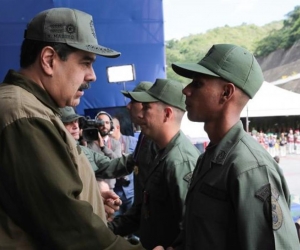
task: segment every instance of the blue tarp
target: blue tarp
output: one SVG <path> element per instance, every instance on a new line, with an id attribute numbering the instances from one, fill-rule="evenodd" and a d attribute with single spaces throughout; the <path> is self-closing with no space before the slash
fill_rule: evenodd
<path id="1" fill-rule="evenodd" d="M 22 42 L 25 27 L 32 17 L 42 10 L 55 7 L 66 7 L 75 8 L 86 12 L 92 15 L 94 19 L 94 23 L 99 43 L 104 46 L 110 47 L 122 53 L 119 58 L 113 59 L 98 57 L 94 67 L 97 75 L 97 81 L 92 84 L 92 88 L 86 91 L 77 110 L 78 113 L 83 114 L 85 109 L 89 109 L 111 107 L 118 107 L 123 106 L 128 102 L 119 91 L 124 90 L 131 90 L 141 81 L 153 81 L 157 78 L 166 78 L 164 42 L 163 15 L 162 0 L 61 0 L 0 0 L 0 80 L 1 82 L 9 68 L 19 69 L 19 62 L 20 46 Z M 134 64 L 136 73 L 136 80 L 131 82 L 124 83 L 108 83 L 105 67 L 123 65 L 125 64 Z"/>

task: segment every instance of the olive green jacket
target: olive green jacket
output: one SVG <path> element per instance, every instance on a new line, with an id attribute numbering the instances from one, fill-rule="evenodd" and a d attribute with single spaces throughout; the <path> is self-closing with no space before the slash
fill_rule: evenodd
<path id="1" fill-rule="evenodd" d="M 139 142 L 136 149 L 139 152 L 137 158 L 137 165 L 134 172 L 135 176 L 134 188 L 135 190 L 135 198 L 133 206 L 125 214 L 115 218 L 113 222 L 108 225 L 116 234 L 125 235 L 132 233 L 138 230 L 141 242 L 146 249 L 151 249 L 158 245 L 166 247 L 170 245 L 176 238 L 182 228 L 182 222 L 184 211 L 184 203 L 190 179 L 200 153 L 196 148 L 180 130 L 169 143 L 163 151 L 159 151 L 153 143 L 146 139 L 146 142 L 141 146 Z"/>
<path id="2" fill-rule="evenodd" d="M 59 117 L 59 109 L 47 93 L 35 83 L 16 72 L 9 71 L 4 81 L 0 86 L 0 218 L 0 249 L 46 249 L 57 250 L 80 249 L 84 250 L 115 249 L 144 249 L 139 245 L 133 246 L 120 237 L 116 236 L 107 228 L 104 213 L 104 206 L 96 182 L 94 174 L 85 155 L 81 151 L 70 134 L 65 128 Z"/>
<path id="3" fill-rule="evenodd" d="M 84 146 L 80 146 L 81 150 L 83 151 L 90 163 L 92 168 L 95 173 L 96 177 L 104 179 L 108 179 L 121 177 L 129 174 L 132 173 L 133 169 L 135 165 L 132 155 L 123 155 L 119 158 L 111 159 L 108 157 L 104 155 L 94 151 L 93 150 L 89 148 Z"/>
<path id="4" fill-rule="evenodd" d="M 244 131 L 242 123 L 238 122 L 225 136 L 217 146 L 208 145 L 206 152 L 201 157 L 194 172 L 186 201 L 186 211 L 183 238 L 186 245 L 177 249 L 192 250 L 198 249 L 205 250 L 293 250 L 300 249 L 299 242 L 289 208 L 290 196 L 287 184 L 278 165 L 267 151 L 249 135 Z"/>

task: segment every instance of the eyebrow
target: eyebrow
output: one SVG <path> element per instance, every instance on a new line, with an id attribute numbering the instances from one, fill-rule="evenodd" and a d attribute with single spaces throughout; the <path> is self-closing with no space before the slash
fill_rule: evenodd
<path id="1" fill-rule="evenodd" d="M 96 60 L 96 56 L 93 57 L 88 55 L 84 55 L 86 56 L 83 56 L 82 60 L 87 60 L 93 62 L 97 61 Z"/>

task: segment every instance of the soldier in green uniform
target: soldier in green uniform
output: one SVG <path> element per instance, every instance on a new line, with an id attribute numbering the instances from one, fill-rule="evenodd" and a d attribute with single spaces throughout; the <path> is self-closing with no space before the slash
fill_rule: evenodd
<path id="1" fill-rule="evenodd" d="M 290 211 L 290 196 L 287 184 L 277 164 L 268 152 L 244 131 L 243 125 L 240 120 L 240 114 L 249 100 L 253 98 L 263 83 L 263 75 L 260 67 L 254 56 L 247 50 L 238 46 L 229 44 L 216 44 L 210 49 L 204 58 L 197 63 L 178 63 L 172 64 L 173 70 L 180 75 L 193 80 L 183 91 L 186 96 L 186 107 L 190 121 L 204 122 L 204 128 L 210 139 L 209 145 L 199 159 L 189 189 L 186 200 L 186 211 L 184 223 L 184 230 L 181 236 L 184 244 L 180 246 L 172 245 L 174 249 L 196 250 L 250 250 L 299 249 L 300 245 Z"/>
<path id="2" fill-rule="evenodd" d="M 148 138 L 147 143 L 141 146 L 137 145 L 138 154 L 136 158 L 143 158 L 142 165 L 137 162 L 137 167 L 135 173 L 135 190 L 139 189 L 135 196 L 135 200 L 133 205 L 129 211 L 123 215 L 117 217 L 109 225 L 116 234 L 123 235 L 127 235 L 139 230 L 140 241 L 146 249 L 151 249 L 155 246 L 160 245 L 166 247 L 170 245 L 176 238 L 182 228 L 182 222 L 184 211 L 184 202 L 192 172 L 199 156 L 199 152 L 196 148 L 180 130 L 180 126 L 182 118 L 185 112 L 185 99 L 182 93 L 183 84 L 164 79 L 158 79 L 149 90 L 142 92 L 131 92 L 130 97 L 136 102 L 142 102 L 142 109 L 139 114 L 139 122 L 142 134 Z"/>

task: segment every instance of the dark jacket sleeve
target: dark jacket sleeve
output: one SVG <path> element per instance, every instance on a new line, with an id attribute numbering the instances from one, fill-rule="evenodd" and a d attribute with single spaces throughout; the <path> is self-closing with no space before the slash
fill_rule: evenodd
<path id="1" fill-rule="evenodd" d="M 123 155 L 120 157 L 115 159 L 111 159 L 108 157 L 104 155 L 94 151 L 86 147 L 82 146 L 81 147 L 81 148 L 87 157 L 91 164 L 95 173 L 96 177 L 105 179 L 116 178 L 130 174 L 133 170 L 134 166 L 134 163 L 132 155 L 126 155 L 128 156 Z"/>
<path id="2" fill-rule="evenodd" d="M 91 205 L 87 202 L 76 199 L 82 190 L 82 184 L 63 137 L 53 124 L 42 119 L 32 118 L 18 120 L 2 129 L 0 136 L 0 204 L 10 218 L 32 237 L 33 241 L 37 243 L 39 249 L 74 249 L 117 249 L 144 249 L 139 245 L 133 246 L 120 237 L 114 235 L 100 218 L 93 213 Z"/>
<path id="3" fill-rule="evenodd" d="M 140 223 L 141 209 L 142 205 L 139 203 L 134 202 L 130 209 L 125 212 L 127 213 L 118 216 L 114 218 L 113 222 L 108 222 L 108 226 L 116 235 L 125 236 L 131 234 L 132 234 L 138 231 Z"/>

